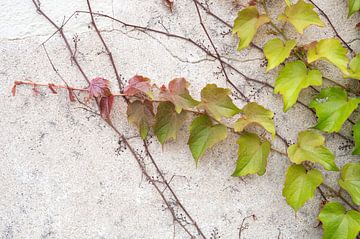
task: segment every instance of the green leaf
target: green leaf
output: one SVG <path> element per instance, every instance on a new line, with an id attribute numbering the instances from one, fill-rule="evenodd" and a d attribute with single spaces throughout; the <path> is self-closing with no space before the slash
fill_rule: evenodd
<path id="1" fill-rule="evenodd" d="M 322 76 L 320 71 L 316 70 L 308 70 L 305 64 L 301 61 L 298 60 L 293 62 L 287 63 L 283 69 L 281 69 L 275 83 L 274 94 L 280 93 L 283 97 L 284 105 L 283 111 L 286 112 L 295 104 L 302 89 L 309 87 L 311 85 L 316 86 L 320 86 L 322 83 Z"/>
<path id="2" fill-rule="evenodd" d="M 356 205 L 360 205 L 360 163 L 349 163 L 345 165 L 344 165 L 341 172 L 341 179 L 339 179 L 339 185 L 351 195 L 353 201 Z"/>
<path id="3" fill-rule="evenodd" d="M 353 127 L 353 133 L 355 144 L 354 150 L 353 150 L 352 154 L 355 155 L 360 155 L 360 119 Z"/>
<path id="4" fill-rule="evenodd" d="M 360 102 L 360 98 L 348 98 L 346 91 L 338 87 L 330 87 L 322 90 L 319 94 L 314 97 L 309 106 L 316 110 L 316 114 L 318 118 L 318 122 L 315 128 L 329 133 L 334 132 L 339 132 L 343 124 L 346 120 L 358 106 Z"/>
<path id="5" fill-rule="evenodd" d="M 249 102 L 243 109 L 243 116 L 236 121 L 234 125 L 234 129 L 236 132 L 240 132 L 244 130 L 245 127 L 251 124 L 257 124 L 261 126 L 275 137 L 275 127 L 273 119 L 274 115 L 273 111 L 268 110 L 254 102 Z"/>
<path id="6" fill-rule="evenodd" d="M 298 32 L 302 34 L 304 29 L 311 25 L 316 25 L 322 27 L 324 26 L 324 24 L 320 19 L 317 13 L 313 10 L 314 6 L 311 4 L 305 3 L 303 0 L 299 0 L 296 4 L 288 6 L 286 8 L 284 12 L 278 16 L 278 20 L 287 21 L 291 23 L 295 28 Z"/>
<path id="7" fill-rule="evenodd" d="M 228 95 L 232 92 L 228 89 L 222 88 L 216 86 L 216 84 L 209 84 L 201 90 L 201 107 L 205 109 L 208 114 L 218 121 L 221 120 L 221 117 L 225 117 L 229 118 L 241 112 L 241 110 L 235 105 L 233 103 L 230 97 Z"/>
<path id="8" fill-rule="evenodd" d="M 135 125 L 138 129 L 140 133 L 141 138 L 144 139 L 146 138 L 151 127 L 153 125 L 154 119 L 153 107 L 152 102 L 146 100 L 143 102 L 139 101 L 135 101 L 131 103 L 128 104 L 127 112 L 128 120 L 131 123 Z"/>
<path id="9" fill-rule="evenodd" d="M 266 70 L 266 72 L 278 66 L 288 58 L 290 54 L 292 49 L 296 46 L 296 41 L 294 40 L 290 40 L 285 42 L 285 45 L 282 40 L 278 38 L 274 38 L 276 39 L 269 40 L 265 45 L 263 51 L 264 49 L 264 54 L 268 62 Z"/>
<path id="10" fill-rule="evenodd" d="M 237 34 L 240 40 L 239 44 L 238 45 L 238 51 L 240 51 L 245 48 L 250 44 L 256 33 L 258 28 L 264 24 L 270 22 L 270 18 L 268 16 L 264 15 L 260 15 L 256 7 L 254 6 L 250 6 L 238 12 L 238 15 L 234 22 L 234 26 L 232 30 L 233 34 Z"/>
<path id="11" fill-rule="evenodd" d="M 345 72 L 344 73 L 344 77 L 347 78 L 351 78 L 355 79 L 360 80 L 360 54 L 357 54 L 350 62 L 349 67 L 350 65 L 350 69 Z"/>
<path id="12" fill-rule="evenodd" d="M 266 170 L 267 160 L 271 147 L 269 142 L 267 141 L 262 142 L 259 137 L 255 134 L 251 133 L 245 133 L 241 135 L 237 142 L 239 146 L 238 154 L 238 158 L 236 168 L 232 175 L 238 177 L 256 173 L 260 176 L 264 174 Z"/>
<path id="13" fill-rule="evenodd" d="M 164 86 L 160 88 L 160 95 L 161 99 L 166 100 L 171 102 L 175 105 L 175 109 L 177 113 L 181 112 L 183 108 L 192 108 L 198 105 L 200 102 L 197 101 L 193 99 L 189 93 L 188 89 L 189 83 L 183 78 L 178 78 L 174 79 L 169 82 L 168 89 Z"/>
<path id="14" fill-rule="evenodd" d="M 297 212 L 299 208 L 300 208 L 304 205 L 306 201 L 313 197 L 317 187 L 323 182 L 323 178 L 322 173 L 315 169 L 308 171 L 301 165 L 293 165 L 289 167 L 289 168 L 286 174 L 286 178 L 284 187 L 282 195 L 286 198 L 287 203 Z"/>
<path id="15" fill-rule="evenodd" d="M 356 12 L 360 10 L 360 0 L 349 0 L 348 2 L 349 8 L 348 17 L 349 17 L 355 13 Z"/>
<path id="16" fill-rule="evenodd" d="M 188 142 L 189 147 L 197 164 L 199 159 L 205 152 L 209 148 L 210 148 L 217 143 L 223 140 L 227 137 L 227 127 L 221 124 L 217 124 L 213 125 L 211 119 L 206 115 L 201 115 L 193 120 L 190 126 L 190 136 Z"/>
<path id="17" fill-rule="evenodd" d="M 300 164 L 305 161 L 309 161 L 321 164 L 327 170 L 334 171 L 338 171 L 338 167 L 336 165 L 334 161 L 335 158 L 333 154 L 329 149 L 324 146 L 325 138 L 321 135 L 311 130 L 307 130 L 299 133 L 298 136 L 298 142 L 290 146 L 287 151 L 288 155 L 290 159 L 293 163 Z"/>
<path id="18" fill-rule="evenodd" d="M 329 202 L 324 206 L 319 215 L 319 219 L 322 223 L 324 232 L 323 239 L 355 239 L 360 230 L 360 213 L 354 210 L 347 211 L 340 203 L 336 202 Z"/>
<path id="19" fill-rule="evenodd" d="M 157 112 L 155 118 L 154 132 L 160 143 L 163 144 L 167 141 L 171 139 L 177 140 L 176 139 L 177 133 L 184 123 L 186 118 L 186 114 L 183 110 L 181 113 L 176 113 L 174 105 L 170 102 L 162 102 L 158 105 Z"/>
<path id="20" fill-rule="evenodd" d="M 347 66 L 349 62 L 349 60 L 347 57 L 347 49 L 343 47 L 338 39 L 332 38 L 328 38 L 330 39 L 323 39 L 318 42 L 315 44 L 311 44 L 309 49 L 308 50 L 307 55 L 307 59 L 308 63 L 311 63 L 318 60 L 325 60 L 333 64 L 340 69 L 343 73 L 347 73 Z"/>

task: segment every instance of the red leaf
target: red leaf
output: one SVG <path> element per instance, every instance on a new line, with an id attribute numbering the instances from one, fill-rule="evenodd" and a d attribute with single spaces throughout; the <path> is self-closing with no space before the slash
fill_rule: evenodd
<path id="1" fill-rule="evenodd" d="M 139 75 L 136 75 L 129 80 L 129 85 L 124 89 L 123 93 L 128 96 L 133 96 L 139 94 L 143 94 L 147 95 L 151 97 L 152 95 L 151 88 L 150 79 Z"/>
<path id="2" fill-rule="evenodd" d="M 99 77 L 98 77 L 91 80 L 88 90 L 89 90 L 89 97 L 102 97 L 109 96 L 111 93 L 109 87 L 108 89 L 109 81 L 103 78 Z"/>
<path id="3" fill-rule="evenodd" d="M 172 12 L 173 8 L 174 0 L 164 0 L 165 5 L 168 7 L 171 12 Z"/>
<path id="4" fill-rule="evenodd" d="M 55 85 L 51 83 L 48 84 L 49 89 L 53 92 L 51 93 L 57 94 L 57 92 L 54 87 L 55 87 Z"/>
<path id="5" fill-rule="evenodd" d="M 111 96 L 103 97 L 100 100 L 100 113 L 102 118 L 105 119 L 109 119 L 112 108 L 113 107 L 114 97 L 113 95 L 109 95 Z"/>
<path id="6" fill-rule="evenodd" d="M 68 88 L 68 92 L 69 98 L 71 102 L 75 102 L 76 101 L 75 96 L 72 89 Z"/>

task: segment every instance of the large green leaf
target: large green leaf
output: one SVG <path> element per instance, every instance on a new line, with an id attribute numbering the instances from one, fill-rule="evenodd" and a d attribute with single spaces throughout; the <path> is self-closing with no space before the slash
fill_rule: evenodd
<path id="1" fill-rule="evenodd" d="M 311 44 L 308 50 L 307 55 L 307 59 L 308 63 L 311 63 L 318 60 L 325 60 L 333 64 L 339 68 L 343 73 L 347 73 L 347 68 L 349 61 L 348 57 L 347 56 L 347 49 L 343 47 L 338 39 L 332 38 L 328 38 L 330 39 L 323 39 L 318 42 L 315 44 Z"/>
<path id="2" fill-rule="evenodd" d="M 146 100 L 143 102 L 139 101 L 135 101 L 131 103 L 128 104 L 128 105 L 127 111 L 128 121 L 133 124 L 137 127 L 140 133 L 141 138 L 144 139 L 146 138 L 150 129 L 154 122 L 154 118 L 153 107 L 152 102 Z"/>
<path id="3" fill-rule="evenodd" d="M 323 239 L 355 239 L 360 230 L 360 213 L 354 210 L 347 211 L 340 203 L 336 202 L 328 202 L 323 208 L 320 212 L 319 216 L 319 220 L 322 222 L 324 231 L 323 235 Z"/>
<path id="4" fill-rule="evenodd" d="M 242 109 L 243 111 L 243 116 L 236 121 L 234 125 L 234 129 L 236 132 L 240 132 L 244 130 L 245 127 L 251 124 L 257 124 L 261 126 L 270 133 L 271 133 L 274 138 L 275 134 L 275 127 L 273 119 L 274 115 L 273 111 L 268 110 L 260 105 L 254 102 L 250 102 Z"/>
<path id="5" fill-rule="evenodd" d="M 238 51 L 239 51 L 245 48 L 250 44 L 256 33 L 258 28 L 264 24 L 270 22 L 270 18 L 268 16 L 264 15 L 260 15 L 256 7 L 254 6 L 250 6 L 238 12 L 238 15 L 234 22 L 234 26 L 232 32 L 238 36 L 240 40 L 238 46 Z"/>
<path id="6" fill-rule="evenodd" d="M 289 57 L 290 54 L 292 49 L 296 46 L 296 41 L 294 40 L 290 40 L 285 42 L 285 45 L 284 43 L 281 39 L 277 38 L 268 41 L 265 45 L 263 51 L 264 49 L 264 54 L 268 62 L 266 70 L 266 72 L 276 67 L 286 60 L 285 59 Z"/>
<path id="7" fill-rule="evenodd" d="M 255 134 L 251 133 L 245 133 L 241 135 L 237 142 L 239 146 L 238 154 L 238 158 L 236 168 L 232 175 L 233 176 L 238 176 L 238 177 L 256 173 L 260 176 L 264 174 L 266 170 L 267 160 L 271 147 L 269 142 L 267 141 L 262 142 L 259 137 Z"/>
<path id="8" fill-rule="evenodd" d="M 295 28 L 298 32 L 302 34 L 304 29 L 311 25 L 316 25 L 322 27 L 324 26 L 324 24 L 320 19 L 317 13 L 313 10 L 314 6 L 311 4 L 306 3 L 302 0 L 299 0 L 296 4 L 292 5 L 286 7 L 284 13 L 280 14 L 278 18 L 280 20 L 287 21 L 291 23 Z"/>
<path id="9" fill-rule="evenodd" d="M 218 121 L 221 120 L 221 117 L 225 117 L 229 118 L 241 112 L 241 110 L 234 104 L 229 96 L 231 92 L 229 89 L 221 88 L 214 84 L 209 84 L 201 90 L 201 103 L 199 107 L 204 108 L 208 114 Z"/>
<path id="10" fill-rule="evenodd" d="M 293 62 L 287 63 L 283 69 L 281 69 L 275 83 L 274 94 L 280 93 L 283 97 L 284 105 L 283 111 L 285 112 L 291 108 L 295 104 L 302 89 L 309 87 L 309 85 L 318 86 L 322 84 L 322 76 L 320 71 L 316 70 L 308 70 L 305 64 L 301 61 L 298 60 Z"/>
<path id="11" fill-rule="evenodd" d="M 349 163 L 345 165 L 344 165 L 341 172 L 341 177 L 338 182 L 339 182 L 340 186 L 344 189 L 351 195 L 352 199 L 355 204 L 360 205 L 360 163 Z"/>
<path id="12" fill-rule="evenodd" d="M 352 154 L 355 155 L 360 155 L 360 119 L 353 127 L 353 133 L 355 144 L 354 150 L 353 150 Z"/>
<path id="13" fill-rule="evenodd" d="M 289 157 L 291 161 L 297 164 L 300 164 L 305 161 L 310 161 L 316 163 L 320 163 L 326 170 L 335 171 L 339 170 L 334 161 L 334 156 L 332 152 L 324 146 L 325 140 L 323 136 L 312 130 L 307 130 L 299 133 L 298 136 L 298 142 L 290 146 L 287 151 Z"/>
<path id="14" fill-rule="evenodd" d="M 186 118 L 186 114 L 183 110 L 179 113 L 178 114 L 175 110 L 175 106 L 170 102 L 162 102 L 158 105 L 157 112 L 155 118 L 154 132 L 158 139 L 161 144 L 163 144 L 167 141 L 171 139 L 177 140 L 176 139 L 177 133 L 181 127 L 184 123 Z"/>
<path id="15" fill-rule="evenodd" d="M 349 17 L 355 13 L 356 12 L 360 10 L 360 0 L 348 0 L 349 10 L 348 15 Z"/>
<path id="16" fill-rule="evenodd" d="M 314 127 L 327 133 L 335 132 L 339 132 L 343 124 L 346 120 L 358 106 L 360 102 L 360 98 L 348 98 L 346 91 L 338 87 L 331 87 L 324 89 L 318 94 L 314 97 L 309 106 L 316 110 L 316 114 L 318 118 L 318 124 Z"/>
<path id="17" fill-rule="evenodd" d="M 350 69 L 346 72 L 344 72 L 344 77 L 347 78 L 351 78 L 355 79 L 360 80 L 360 54 L 357 54 L 350 62 L 349 67 L 350 65 Z"/>
<path id="18" fill-rule="evenodd" d="M 209 148 L 210 148 L 217 143 L 223 140 L 227 137 L 227 127 L 221 124 L 215 124 L 214 126 L 211 120 L 207 115 L 201 115 L 193 120 L 190 126 L 190 136 L 188 142 L 189 147 L 197 164 L 199 159 L 205 152 Z"/>
<path id="19" fill-rule="evenodd" d="M 323 182 L 323 178 L 322 173 L 315 169 L 308 171 L 301 165 L 293 165 L 289 167 L 289 168 L 286 174 L 286 178 L 284 187 L 282 195 L 286 198 L 287 203 L 297 212 L 299 208 L 300 208 L 304 205 L 306 201 L 313 197 L 317 187 Z"/>

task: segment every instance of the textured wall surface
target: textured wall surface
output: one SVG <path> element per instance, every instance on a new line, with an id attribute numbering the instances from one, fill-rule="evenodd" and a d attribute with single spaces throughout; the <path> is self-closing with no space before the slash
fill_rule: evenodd
<path id="1" fill-rule="evenodd" d="M 52 36 L 55 30 L 36 10 L 31 0 L 0 0 L 0 48 L 1 52 L 0 77 L 0 160 L 0 236 L 4 238 L 190 238 L 179 226 L 174 224 L 170 213 L 157 191 L 143 176 L 135 159 L 113 131 L 97 116 L 82 109 L 81 105 L 69 102 L 66 91 L 54 95 L 44 88 L 38 96 L 34 96 L 29 87 L 19 87 L 16 98 L 11 96 L 11 87 L 15 80 L 62 83 L 51 67 L 41 44 L 46 41 L 45 46 L 58 71 L 72 85 L 82 87 L 87 85 L 71 59 L 59 34 Z M 207 152 L 197 168 L 187 146 L 189 120 L 179 134 L 178 141 L 167 144 L 163 147 L 153 138 L 149 140 L 151 152 L 156 162 L 184 206 L 208 238 L 238 238 L 241 221 L 249 215 L 256 215 L 256 220 L 246 219 L 247 229 L 242 231 L 242 238 L 321 238 L 321 229 L 316 218 L 321 200 L 318 194 L 296 214 L 286 203 L 281 194 L 284 175 L 289 163 L 285 157 L 272 153 L 264 176 L 250 176 L 242 179 L 230 177 L 236 161 L 236 136 L 232 135 L 224 142 Z M 219 63 L 188 42 L 154 33 L 136 31 L 108 19 L 97 17 L 97 23 L 112 52 L 121 75 L 126 80 L 136 74 L 146 75 L 159 84 L 166 83 L 173 78 L 183 76 L 191 83 L 190 91 L 198 98 L 200 89 L 208 83 L 230 87 L 222 74 Z M 202 29 L 192 0 L 175 1 L 174 10 L 171 14 L 161 0 L 92 0 L 93 11 L 107 14 L 130 23 L 170 32 L 193 39 L 214 52 Z M 113 91 L 117 90 L 116 80 L 104 48 L 90 25 L 90 15 L 81 13 L 71 18 L 63 29 L 73 48 L 77 45 L 76 56 L 89 78 L 101 76 L 111 80 Z M 313 113 L 298 104 L 286 114 L 282 112 L 282 100 L 267 88 L 247 83 L 239 73 L 228 70 L 229 78 L 250 97 L 276 112 L 277 131 L 291 143 L 296 141 L 297 132 L 313 125 L 316 120 Z M 273 84 L 277 69 L 265 75 L 265 65 L 262 53 L 251 47 L 239 53 L 235 51 L 237 41 L 229 32 L 229 28 L 202 11 L 204 21 L 220 54 L 246 75 Z M 360 50 L 359 32 L 353 27 L 359 20 L 359 13 L 348 20 L 346 0 L 314 1 L 327 13 L 340 34 L 356 51 Z M 125 119 L 126 105 L 119 98 L 115 104 L 114 123 L 143 158 L 149 173 L 156 179 L 161 180 L 144 154 L 144 147 L 135 130 Z M 59 26 L 77 10 L 87 10 L 86 0 L 41 0 L 41 7 Z M 302 36 L 295 33 L 290 25 L 283 26 L 290 35 L 305 44 L 323 37 L 331 37 L 335 34 L 322 16 L 327 28 L 309 27 Z M 337 136 L 327 136 L 327 144 L 334 152 L 339 166 L 354 160 L 347 142 Z M 230 24 L 239 9 L 229 0 L 206 2 L 211 10 Z M 336 69 L 324 63 L 318 63 L 325 75 L 351 85 L 350 81 L 344 80 Z M 261 46 L 274 35 L 264 26 L 254 40 Z M 165 186 L 159 182 L 180 221 L 184 216 Z M 270 3 L 271 15 L 276 16 L 284 7 L 283 1 L 277 0 Z M 306 89 L 299 99 L 308 103 L 314 92 Z M 325 180 L 329 183 L 335 183 L 338 173 L 328 173 Z M 350 125 L 344 124 L 343 133 L 350 136 Z M 274 145 L 284 150 L 280 141 L 275 140 Z M 235 100 L 239 107 L 243 102 Z M 194 233 L 194 227 L 188 226 Z"/>

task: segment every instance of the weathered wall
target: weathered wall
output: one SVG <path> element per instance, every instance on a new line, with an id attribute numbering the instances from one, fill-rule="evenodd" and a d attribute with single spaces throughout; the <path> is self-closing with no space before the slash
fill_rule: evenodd
<path id="1" fill-rule="evenodd" d="M 11 96 L 11 86 L 15 80 L 32 80 L 38 82 L 60 82 L 48 61 L 41 44 L 56 31 L 36 12 L 31 0 L 1 0 L 0 5 L 0 45 L 1 53 L 0 76 L 0 160 L 0 235 L 4 238 L 172 238 L 174 231 L 172 219 L 159 195 L 149 183 L 144 180 L 136 162 L 128 150 L 124 150 L 119 146 L 117 136 L 99 118 L 81 109 L 79 104 L 70 103 L 65 92 L 53 95 L 46 91 L 35 97 L 28 87 L 19 87 L 16 98 Z M 230 136 L 228 140 L 207 153 L 197 169 L 186 145 L 188 135 L 186 130 L 188 123 L 181 132 L 177 143 L 169 143 L 162 148 L 156 140 L 151 139 L 150 150 L 168 180 L 173 177 L 171 184 L 181 201 L 209 238 L 238 238 L 240 223 L 244 217 L 255 213 L 257 220 L 248 219 L 249 227 L 243 231 L 243 238 L 277 238 L 280 232 L 280 238 L 321 238 L 321 229 L 316 227 L 320 200 L 319 194 L 295 215 L 281 195 L 284 173 L 289 164 L 287 159 L 276 154 L 270 156 L 266 174 L 262 177 L 252 176 L 241 179 L 230 177 L 236 161 L 236 136 Z M 220 71 L 219 63 L 210 58 L 189 43 L 155 34 L 147 34 L 135 31 L 105 19 L 98 18 L 98 25 L 110 47 L 122 76 L 127 79 L 136 74 L 144 74 L 160 84 L 179 76 L 187 78 L 191 83 L 191 90 L 196 97 L 207 82 L 229 87 Z M 194 5 L 191 0 L 175 1 L 174 13 L 170 13 L 161 0 L 93 0 L 93 9 L 114 16 L 127 22 L 173 32 L 193 39 L 208 46 L 208 42 L 200 26 Z M 90 19 L 88 14 L 79 14 L 64 27 L 68 38 L 78 37 L 78 58 L 90 78 L 101 76 L 110 79 L 114 90 L 117 86 L 113 72 L 103 48 L 93 29 L 89 28 Z M 258 85 L 249 85 L 237 73 L 229 71 L 230 78 L 249 95 L 276 113 L 277 131 L 291 142 L 296 140 L 297 132 L 314 124 L 315 119 L 312 113 L 298 105 L 286 114 L 282 113 L 282 101 L 269 90 Z M 262 54 L 253 48 L 236 53 L 236 40 L 227 33 L 229 29 L 203 12 L 203 18 L 221 54 L 231 60 L 242 72 L 257 79 L 273 83 L 276 71 L 266 75 Z M 341 35 L 355 50 L 360 51 L 359 35 L 353 27 L 359 20 L 359 15 L 347 19 L 347 7 L 344 0 L 318 1 L 318 5 L 328 14 Z M 85 86 L 83 78 L 71 61 L 61 38 L 56 35 L 46 42 L 47 49 L 56 66 L 65 79 L 73 85 Z M 59 24 L 77 10 L 87 10 L 86 0 L 41 0 L 41 8 Z M 137 133 L 127 122 L 124 116 L 126 110 L 124 102 L 118 100 L 115 107 L 114 122 L 127 137 L 134 137 Z M 328 136 L 328 146 L 337 154 L 337 163 L 341 165 L 355 159 L 348 156 L 350 149 L 338 147 L 348 144 L 338 137 Z M 237 11 L 229 1 L 209 1 L 210 9 L 230 23 Z M 290 26 L 286 26 L 300 41 L 307 43 L 322 37 L 331 37 L 335 33 L 328 27 L 322 29 L 310 27 L 303 36 L 296 35 Z M 271 36 L 266 34 L 268 30 L 264 27 L 254 41 L 261 45 Z M 325 75 L 341 80 L 339 72 L 334 68 L 326 66 Z M 273 1 L 271 8 L 274 16 L 283 6 L 282 0 Z M 130 139 L 131 144 L 142 153 L 142 142 L 136 137 Z M 174 238 L 188 238 L 177 225 Z M 306 91 L 300 97 L 306 103 L 314 92 Z M 330 183 L 336 179 L 337 173 L 329 173 L 327 179 Z M 349 134 L 350 125 L 345 125 L 344 133 Z M 281 142 L 274 142 L 278 147 L 282 148 Z M 240 107 L 243 102 L 235 101 Z"/>

